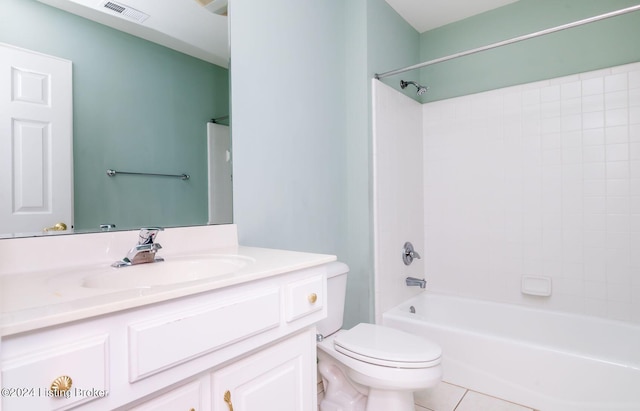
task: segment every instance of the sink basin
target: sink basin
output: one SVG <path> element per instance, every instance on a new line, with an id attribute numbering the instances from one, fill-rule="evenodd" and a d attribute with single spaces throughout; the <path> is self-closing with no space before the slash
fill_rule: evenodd
<path id="1" fill-rule="evenodd" d="M 81 286 L 86 288 L 103 289 L 137 289 L 181 283 L 215 277 L 235 272 L 252 262 L 251 258 L 233 255 L 202 255 L 200 256 L 189 256 L 168 258 L 162 262 L 149 263 L 119 268 L 105 267 L 92 271 L 81 279 Z"/>

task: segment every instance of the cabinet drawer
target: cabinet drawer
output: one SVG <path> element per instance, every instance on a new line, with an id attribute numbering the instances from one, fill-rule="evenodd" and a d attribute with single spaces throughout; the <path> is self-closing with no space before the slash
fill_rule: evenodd
<path id="1" fill-rule="evenodd" d="M 23 356 L 6 360 L 2 363 L 2 380 L 3 392 L 2 407 L 8 410 L 64 410 L 85 402 L 108 396 L 108 335 L 103 335 L 75 341 L 71 344 L 35 351 Z M 69 391 L 56 393 L 51 387 L 56 379 L 60 381 L 65 380 L 71 384 Z"/>
<path id="2" fill-rule="evenodd" d="M 325 304 L 325 293 L 324 286 L 325 284 L 323 275 L 318 275 L 288 284 L 285 288 L 286 313 L 285 317 L 287 322 L 290 322 L 317 311 L 322 310 Z"/>
<path id="3" fill-rule="evenodd" d="M 204 403 L 206 399 L 204 392 L 206 387 L 202 385 L 208 381 L 208 377 L 206 380 L 201 379 L 188 383 L 163 394 L 153 398 L 141 404 L 130 409 L 130 411 L 175 411 L 180 410 L 187 411 L 191 410 L 196 411 L 200 411 L 211 407 L 206 407 Z"/>
<path id="4" fill-rule="evenodd" d="M 234 299 L 226 299 L 207 305 L 128 326 L 130 383 L 147 376 L 260 333 L 280 325 L 280 303 L 279 288 L 273 287 L 259 293 L 245 294 Z"/>

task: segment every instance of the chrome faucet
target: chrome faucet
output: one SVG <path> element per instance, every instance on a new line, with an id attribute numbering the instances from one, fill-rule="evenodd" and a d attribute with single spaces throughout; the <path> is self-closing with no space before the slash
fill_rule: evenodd
<path id="1" fill-rule="evenodd" d="M 405 280 L 407 286 L 418 286 L 423 289 L 426 288 L 426 280 L 424 279 L 420 279 L 412 277 L 407 277 Z"/>
<path id="2" fill-rule="evenodd" d="M 156 256 L 157 251 L 163 247 L 158 243 L 154 242 L 159 231 L 163 231 L 163 228 L 157 227 L 140 229 L 138 242 L 134 247 L 129 250 L 126 257 L 112 264 L 112 267 L 120 268 L 137 264 L 159 262 L 164 261 L 164 259 Z"/>

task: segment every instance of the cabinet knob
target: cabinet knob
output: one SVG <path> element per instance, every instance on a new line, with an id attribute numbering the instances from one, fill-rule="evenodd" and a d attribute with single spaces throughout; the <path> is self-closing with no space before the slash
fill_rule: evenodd
<path id="1" fill-rule="evenodd" d="M 309 303 L 314 304 L 317 300 L 317 294 L 315 293 L 311 293 L 308 297 L 308 299 Z"/>
<path id="2" fill-rule="evenodd" d="M 60 376 L 55 379 L 51 384 L 50 389 L 56 394 L 61 394 L 66 392 L 70 390 L 72 386 L 72 380 L 69 376 L 63 375 L 65 376 Z"/>
<path id="3" fill-rule="evenodd" d="M 231 400 L 231 394 L 229 390 L 227 390 L 224 394 L 224 400 L 227 405 L 228 405 L 229 411 L 233 411 L 233 406 Z"/>

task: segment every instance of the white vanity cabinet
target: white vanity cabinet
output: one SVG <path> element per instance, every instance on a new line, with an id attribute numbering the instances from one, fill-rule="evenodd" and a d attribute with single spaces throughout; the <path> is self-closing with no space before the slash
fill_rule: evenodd
<path id="1" fill-rule="evenodd" d="M 4 388 L 27 389 L 32 388 L 36 390 L 2 398 L 2 411 L 43 410 L 154 410 L 189 411 L 212 410 L 261 411 L 272 409 L 282 411 L 313 411 L 317 409 L 316 386 L 315 323 L 326 316 L 326 271 L 323 265 L 296 270 L 230 286 L 36 330 L 5 336 L 2 342 L 2 384 Z M 57 377 L 68 377 L 70 386 L 67 396 L 44 395 Z"/>

